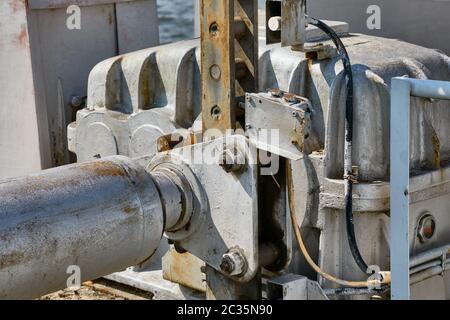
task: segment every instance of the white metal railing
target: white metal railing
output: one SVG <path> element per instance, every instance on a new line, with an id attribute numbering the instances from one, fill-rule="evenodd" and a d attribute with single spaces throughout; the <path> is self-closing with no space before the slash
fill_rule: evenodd
<path id="1" fill-rule="evenodd" d="M 409 183 L 410 179 L 410 96 L 446 100 L 450 100 L 450 82 L 427 80 L 420 80 L 401 77 L 392 79 L 391 88 L 391 171 L 391 239 L 390 243 L 391 257 L 391 266 L 392 284 L 391 291 L 392 299 L 397 300 L 406 300 L 410 299 L 410 254 L 409 245 L 410 241 L 409 228 L 409 217 L 410 195 Z"/>

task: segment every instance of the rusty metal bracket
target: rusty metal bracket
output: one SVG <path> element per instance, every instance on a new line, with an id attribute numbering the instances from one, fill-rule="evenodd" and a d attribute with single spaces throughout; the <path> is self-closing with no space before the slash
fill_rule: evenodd
<path id="1" fill-rule="evenodd" d="M 202 86 L 202 115 L 204 140 L 209 140 L 217 136 L 212 136 L 210 129 L 216 129 L 214 135 L 218 132 L 225 134 L 228 129 L 236 129 L 236 117 L 237 103 L 244 98 L 246 92 L 254 92 L 257 88 L 258 42 L 257 0 L 201 0 L 201 74 Z"/>

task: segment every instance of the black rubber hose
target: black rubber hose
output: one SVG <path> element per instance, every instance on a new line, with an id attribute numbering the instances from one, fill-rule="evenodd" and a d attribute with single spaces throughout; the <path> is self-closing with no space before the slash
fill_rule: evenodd
<path id="1" fill-rule="evenodd" d="M 333 29 L 320 20 L 309 17 L 309 23 L 319 28 L 329 36 L 335 45 L 342 59 L 344 66 L 344 72 L 346 77 L 347 83 L 346 112 L 345 110 L 345 138 L 344 165 L 345 171 L 344 175 L 345 181 L 345 206 L 347 237 L 351 252 L 356 263 L 363 273 L 368 273 L 368 266 L 364 260 L 359 250 L 356 238 L 354 225 L 353 206 L 352 200 L 353 188 L 352 157 L 353 129 L 353 91 L 354 87 L 353 80 L 353 74 L 350 59 L 347 50 L 339 37 Z"/>

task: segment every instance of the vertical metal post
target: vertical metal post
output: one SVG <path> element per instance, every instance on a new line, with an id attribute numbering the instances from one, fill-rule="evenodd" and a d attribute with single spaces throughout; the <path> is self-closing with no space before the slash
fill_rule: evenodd
<path id="1" fill-rule="evenodd" d="M 226 0 L 202 0 L 200 9 L 201 19 L 201 70 L 202 92 L 202 108 L 203 130 L 204 134 L 210 129 L 216 129 L 224 133 L 227 129 L 231 129 L 235 127 L 235 73 L 234 62 L 235 58 L 234 51 L 234 1 Z M 203 136 L 206 141 L 208 137 Z"/>
<path id="2" fill-rule="evenodd" d="M 243 100 L 246 92 L 256 92 L 258 84 L 258 0 L 202 0 L 200 9 L 201 23 L 200 29 L 201 33 L 201 44 L 202 114 L 204 139 L 207 140 L 213 137 L 208 133 L 208 129 L 215 129 L 223 134 L 229 129 L 235 129 L 236 123 L 237 104 Z"/>
<path id="3" fill-rule="evenodd" d="M 410 145 L 409 141 L 410 129 L 410 83 L 394 77 L 391 84 L 391 181 L 391 239 L 390 243 L 391 257 L 392 286 L 391 290 L 392 294 L 392 299 L 399 300 L 405 300 L 410 298 L 409 267 L 410 250 L 409 249 L 409 197 Z"/>
<path id="4" fill-rule="evenodd" d="M 258 0 L 201 0 L 200 15 L 201 55 L 202 107 L 203 139 L 205 141 L 215 138 L 220 134 L 226 134 L 228 129 L 235 129 L 237 118 L 243 114 L 237 114 L 239 102 L 244 102 L 246 92 L 255 92 L 258 87 Z M 236 282 L 207 265 L 207 299 L 257 299 L 261 293 L 259 276 L 245 284 Z"/>

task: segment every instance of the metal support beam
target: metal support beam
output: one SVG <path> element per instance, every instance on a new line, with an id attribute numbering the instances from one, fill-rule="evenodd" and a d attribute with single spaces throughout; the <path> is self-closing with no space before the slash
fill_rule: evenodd
<path id="1" fill-rule="evenodd" d="M 411 96 L 417 97 L 450 100 L 450 82 L 411 79 L 407 78 L 393 78 L 391 85 L 391 202 L 391 239 L 390 243 L 391 249 L 392 295 L 392 299 L 399 300 L 405 300 L 410 299 L 410 250 L 409 217 L 410 193 L 409 185 L 410 175 L 410 114 Z"/>
<path id="2" fill-rule="evenodd" d="M 200 13 L 201 15 L 201 69 L 202 91 L 202 107 L 203 129 L 204 134 L 209 129 L 215 129 L 220 130 L 223 134 L 228 129 L 235 128 L 235 94 L 234 43 L 234 1 L 226 0 L 202 0 Z M 208 136 L 203 138 L 207 140 Z"/>
<path id="3" fill-rule="evenodd" d="M 204 139 L 208 140 L 214 138 L 206 132 L 210 129 L 215 129 L 223 134 L 229 129 L 235 129 L 236 123 L 237 104 L 244 99 L 245 92 L 253 92 L 257 90 L 258 42 L 258 22 L 257 0 L 202 0 L 200 9 L 201 23 L 201 48 L 202 112 Z"/>

